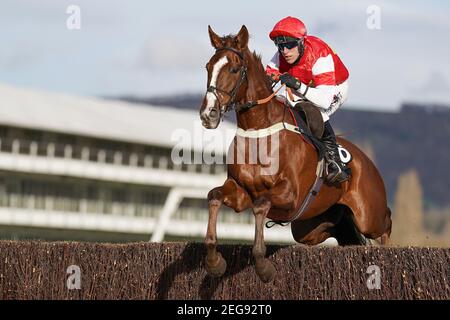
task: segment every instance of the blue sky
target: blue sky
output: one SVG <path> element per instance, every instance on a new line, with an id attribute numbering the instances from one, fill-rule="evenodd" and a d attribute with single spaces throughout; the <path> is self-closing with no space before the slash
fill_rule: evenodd
<path id="1" fill-rule="evenodd" d="M 275 48 L 266 35 L 278 20 L 288 15 L 295 16 L 305 21 L 309 34 L 319 36 L 331 45 L 350 69 L 350 86 L 348 106 L 370 109 L 396 110 L 402 101 L 427 101 L 450 104 L 450 18 L 450 5 L 444 1 L 297 1 L 287 9 L 275 1 L 154 1 L 82 0 L 0 0 L 0 83 L 79 95 L 133 95 L 144 96 L 205 92 L 206 74 L 204 66 L 213 52 L 207 33 L 209 23 L 218 34 L 236 33 L 244 23 L 251 33 L 250 48 L 262 54 L 265 63 L 273 56 Z M 66 10 L 69 5 L 78 5 L 81 10 L 81 30 L 68 30 L 66 26 L 67 15 Z M 367 9 L 371 4 L 380 7 L 380 30 L 370 30 L 367 26 Z"/>

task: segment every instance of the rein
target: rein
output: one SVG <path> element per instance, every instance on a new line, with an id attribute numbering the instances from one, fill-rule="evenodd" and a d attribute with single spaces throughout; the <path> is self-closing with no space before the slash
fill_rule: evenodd
<path id="1" fill-rule="evenodd" d="M 239 112 L 245 111 L 254 107 L 258 105 L 261 105 L 269 102 L 282 88 L 287 86 L 284 84 L 282 85 L 271 94 L 268 97 L 254 101 L 249 101 L 243 104 L 239 104 L 235 101 L 237 93 L 242 84 L 247 78 L 247 66 L 242 65 L 240 69 L 240 77 L 237 82 L 235 86 L 231 92 L 229 92 L 211 85 L 207 88 L 207 92 L 213 93 L 219 102 L 219 109 L 221 113 L 225 113 L 231 110 L 235 110 Z M 223 47 L 216 50 L 216 53 L 225 50 L 230 51 L 234 53 L 245 63 L 245 60 L 242 52 L 230 47 Z M 227 105 L 222 105 L 219 97 L 218 93 L 222 93 L 228 95 L 230 98 L 230 103 Z M 290 88 L 286 88 L 286 89 L 291 100 L 293 100 L 293 96 L 292 92 Z M 279 81 L 279 79 L 276 79 L 275 86 Z"/>
<path id="2" fill-rule="evenodd" d="M 232 106 L 231 110 L 233 109 L 237 111 L 238 112 L 245 111 L 253 107 L 267 103 L 273 98 L 275 97 L 280 90 L 284 87 L 285 87 L 288 94 L 291 100 L 293 101 L 294 99 L 292 92 L 292 90 L 284 84 L 283 84 L 271 94 L 268 97 L 254 101 L 250 101 L 246 103 L 242 104 L 234 104 L 234 106 Z M 273 86 L 274 86 L 280 81 L 277 77 Z M 230 110 L 226 110 L 226 112 L 228 111 Z"/>

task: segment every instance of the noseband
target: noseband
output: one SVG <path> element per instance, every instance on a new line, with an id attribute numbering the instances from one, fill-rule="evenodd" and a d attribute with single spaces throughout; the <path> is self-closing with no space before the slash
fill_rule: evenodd
<path id="1" fill-rule="evenodd" d="M 210 86 L 207 88 L 207 92 L 213 93 L 219 102 L 220 117 L 224 113 L 228 112 L 228 111 L 236 108 L 236 96 L 242 84 L 247 78 L 247 68 L 244 64 L 240 68 L 240 76 L 235 86 L 231 92 L 218 88 L 214 86 Z M 236 54 L 240 58 L 242 62 L 244 62 L 244 58 L 242 53 L 235 49 L 230 47 L 224 47 L 216 50 L 216 53 L 220 51 L 224 51 L 225 50 L 230 51 Z M 228 95 L 230 98 L 230 102 L 226 105 L 222 105 L 218 93 L 222 93 Z"/>

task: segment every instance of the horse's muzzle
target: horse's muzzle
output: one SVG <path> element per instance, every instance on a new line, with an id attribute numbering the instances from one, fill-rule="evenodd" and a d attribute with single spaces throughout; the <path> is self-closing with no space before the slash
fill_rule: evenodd
<path id="1" fill-rule="evenodd" d="M 220 112 L 215 109 L 211 109 L 209 113 L 208 114 L 205 112 L 201 114 L 202 125 L 206 128 L 209 129 L 213 129 L 217 128 L 220 122 Z"/>

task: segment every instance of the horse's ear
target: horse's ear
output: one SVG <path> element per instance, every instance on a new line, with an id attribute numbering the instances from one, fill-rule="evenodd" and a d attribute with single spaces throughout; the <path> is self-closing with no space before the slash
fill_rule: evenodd
<path id="1" fill-rule="evenodd" d="M 245 25 L 242 25 L 242 26 L 236 37 L 236 40 L 238 48 L 241 50 L 245 49 L 248 45 L 249 38 L 249 34 L 248 30 Z"/>
<path id="2" fill-rule="evenodd" d="M 211 43 L 214 48 L 217 49 L 223 46 L 222 43 L 221 38 L 212 30 L 211 26 L 208 25 L 208 31 Z"/>

